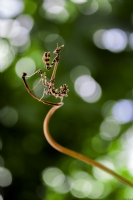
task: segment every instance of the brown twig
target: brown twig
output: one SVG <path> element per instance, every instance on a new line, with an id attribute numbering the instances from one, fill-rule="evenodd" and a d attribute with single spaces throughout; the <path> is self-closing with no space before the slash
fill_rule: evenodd
<path id="1" fill-rule="evenodd" d="M 45 136 L 50 145 L 57 150 L 65 154 L 80 160 L 89 164 L 93 166 L 97 167 L 102 170 L 113 176 L 122 182 L 128 185 L 129 186 L 133 187 L 133 184 L 127 180 L 111 170 L 99 163 L 91 159 L 86 157 L 83 155 L 68 149 L 60 145 L 56 142 L 53 139 L 50 134 L 48 126 L 50 119 L 54 112 L 64 104 L 62 103 L 56 103 L 50 102 L 40 99 L 35 95 L 32 92 L 28 86 L 28 85 L 25 79 L 26 75 L 26 73 L 23 73 L 22 78 L 23 81 L 26 88 L 26 89 L 31 96 L 40 102 L 43 102 L 41 103 L 53 106 L 49 111 L 46 116 L 44 120 L 44 125 L 43 127 Z"/>
<path id="2" fill-rule="evenodd" d="M 55 106 L 50 109 L 46 116 L 44 120 L 44 123 L 43 128 L 45 136 L 50 145 L 57 150 L 65 154 L 80 160 L 84 162 L 86 162 L 86 163 L 99 168 L 100 169 L 104 171 L 118 179 L 120 181 L 128 185 L 129 186 L 133 187 L 133 184 L 127 180 L 111 170 L 99 163 L 91 159 L 84 156 L 83 155 L 68 149 L 60 145 L 56 142 L 53 139 L 50 134 L 48 126 L 50 119 L 53 114 L 57 109 L 61 107 L 61 105 L 57 105 L 59 106 Z"/>
<path id="3" fill-rule="evenodd" d="M 37 100 L 43 103 L 44 104 L 50 105 L 53 106 L 61 106 L 64 104 L 62 102 L 58 103 L 49 102 L 38 98 L 39 97 L 35 96 L 28 86 L 27 82 L 26 82 L 25 78 L 27 74 L 25 73 L 23 73 L 22 78 L 24 84 L 26 89 L 31 96 Z"/>

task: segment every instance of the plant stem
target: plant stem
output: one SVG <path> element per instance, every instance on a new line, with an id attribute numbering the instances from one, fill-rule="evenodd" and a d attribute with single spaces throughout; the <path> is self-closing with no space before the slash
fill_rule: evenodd
<path id="1" fill-rule="evenodd" d="M 56 110 L 62 106 L 63 105 L 58 105 L 60 106 L 53 106 L 49 111 L 46 116 L 44 120 L 43 131 L 44 129 L 44 134 L 47 140 L 52 147 L 61 152 L 72 157 L 73 157 L 93 166 L 97 167 L 102 170 L 113 176 L 119 180 L 120 181 L 128 185 L 129 186 L 133 187 L 133 183 L 130 182 L 124 178 L 108 168 L 101 164 L 87 157 L 86 157 L 83 155 L 68 149 L 60 145 L 56 142 L 53 139 L 50 134 L 48 126 L 49 124 L 50 119 L 53 114 Z"/>
<path id="2" fill-rule="evenodd" d="M 25 73 L 23 73 L 22 78 L 24 84 L 26 89 L 31 96 L 37 100 L 43 103 L 44 104 L 50 105 L 53 106 L 61 106 L 64 104 L 62 102 L 58 103 L 49 102 L 38 98 L 39 97 L 35 96 L 28 86 L 27 82 L 26 82 L 25 78 L 27 74 Z"/>

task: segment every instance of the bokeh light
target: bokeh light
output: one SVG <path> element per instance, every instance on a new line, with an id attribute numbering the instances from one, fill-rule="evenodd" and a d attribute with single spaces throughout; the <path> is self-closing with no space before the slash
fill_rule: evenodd
<path id="1" fill-rule="evenodd" d="M 3 167 L 0 167 L 0 186 L 3 187 L 9 186 L 12 182 L 12 176 L 9 170 Z"/>
<path id="2" fill-rule="evenodd" d="M 68 20 L 69 16 L 69 14 L 67 10 L 66 11 L 65 6 L 66 2 L 63 0 L 53 1 L 55 0 L 45 0 L 42 6 L 46 13 L 45 12 L 45 17 L 48 19 L 53 20 L 59 23 L 63 23 Z"/>
<path id="3" fill-rule="evenodd" d="M 15 20 L 11 19 L 2 19 L 0 25 L 0 37 L 6 38 L 8 39 L 10 44 L 11 44 L 12 49 L 16 52 L 22 52 L 26 50 L 30 45 L 30 36 L 29 34 L 33 26 L 34 22 L 32 17 L 26 14 L 21 14 L 23 15 L 19 15 Z M 11 51 L 10 48 L 9 50 Z M 8 60 L 7 58 L 6 60 Z"/>
<path id="4" fill-rule="evenodd" d="M 96 0 L 92 0 L 94 1 L 88 2 L 88 1 L 84 3 L 79 5 L 78 7 L 80 12 L 85 15 L 91 15 L 95 13 L 98 9 L 98 4 Z"/>
<path id="5" fill-rule="evenodd" d="M 91 72 L 90 71 L 87 67 L 79 65 L 79 66 L 74 67 L 71 71 L 70 76 L 70 77 L 73 83 L 74 81 L 75 83 L 75 81 L 79 76 L 84 75 L 91 75 Z"/>
<path id="6" fill-rule="evenodd" d="M 18 21 L 19 22 L 21 27 L 23 27 L 29 31 L 31 31 L 32 27 L 33 29 L 34 21 L 33 19 L 30 15 L 26 14 L 21 14 L 23 15 L 19 15 L 16 19 L 16 21 Z"/>
<path id="7" fill-rule="evenodd" d="M 105 1 L 107 0 L 103 1 L 99 1 L 101 0 L 97 1 L 99 5 L 99 9 L 102 13 L 104 15 L 109 15 L 112 11 L 112 6 L 110 2 L 111 1 Z"/>
<path id="8" fill-rule="evenodd" d="M 94 177 L 100 181 L 104 182 L 108 182 L 108 181 L 113 179 L 113 177 L 109 174 L 105 172 L 98 168 L 94 167 L 93 168 L 93 173 Z M 111 162 L 108 157 L 102 157 L 97 159 L 96 160 L 96 161 L 107 167 L 112 170 L 115 171 L 115 167 L 114 167 L 112 159 Z"/>
<path id="9" fill-rule="evenodd" d="M 46 10 L 52 7 L 53 6 L 60 6 L 64 7 L 66 4 L 65 0 L 45 0 L 43 4 L 43 5 Z"/>
<path id="10" fill-rule="evenodd" d="M 100 134 L 103 139 L 107 140 L 111 140 L 113 139 L 119 134 L 120 130 L 120 126 L 119 124 L 115 119 L 111 118 L 107 117 L 109 118 L 105 118 L 105 119 L 102 123 L 100 127 L 100 132 L 101 130 Z"/>
<path id="11" fill-rule="evenodd" d="M 89 103 L 93 103 L 99 100 L 101 96 L 102 93 L 100 85 L 90 76 L 88 75 L 83 75 L 79 77 L 78 77 L 75 82 L 74 86 L 75 90 L 80 97 L 85 101 Z"/>
<path id="12" fill-rule="evenodd" d="M 0 61 L 1 59 L 0 66 L 0 72 L 2 72 L 11 64 L 14 59 L 14 52 L 13 50 L 6 40 L 0 39 Z"/>
<path id="13" fill-rule="evenodd" d="M 70 191 L 73 196 L 77 198 L 90 198 L 95 199 L 99 198 L 103 195 L 105 195 L 106 196 L 109 192 L 111 190 L 107 190 L 108 192 L 104 194 L 104 185 L 99 180 L 95 180 L 87 173 L 83 171 L 75 171 L 75 173 L 71 176 L 65 176 L 60 169 L 53 167 L 48 167 L 50 168 L 46 168 L 42 173 L 42 177 L 44 182 L 55 191 L 60 194 L 64 194 L 69 192 Z"/>
<path id="14" fill-rule="evenodd" d="M 52 187 L 53 190 L 60 194 L 64 194 L 69 192 L 71 188 L 72 182 L 72 178 L 68 176 L 65 176 L 61 170 L 55 167 L 48 167 L 50 168 L 46 168 L 42 173 L 42 176 L 43 180 L 48 186 Z"/>
<path id="15" fill-rule="evenodd" d="M 113 159 L 113 161 L 115 166 L 117 170 L 122 170 L 120 171 L 125 170 L 126 166 L 127 168 L 127 163 L 128 159 L 126 150 L 122 147 L 121 148 L 122 145 L 123 147 L 123 142 L 121 142 L 121 145 L 120 147 L 120 143 L 119 145 L 118 143 L 119 147 L 119 150 L 115 150 L 111 152 L 110 151 L 108 155 Z M 124 163 L 123 161 L 124 159 Z"/>
<path id="16" fill-rule="evenodd" d="M 133 169 L 132 171 L 133 167 L 132 155 L 133 149 L 133 144 L 132 146 L 133 138 L 133 126 L 131 126 L 122 136 L 121 138 L 122 142 L 122 147 L 125 152 L 126 150 L 126 155 L 127 163 L 126 161 L 128 169 L 131 175 L 133 175 Z"/>
<path id="17" fill-rule="evenodd" d="M 92 186 L 92 188 L 91 192 L 89 196 L 89 198 L 94 199 L 99 199 L 104 193 L 104 184 L 101 182 L 97 180 L 91 180 L 90 182 Z"/>
<path id="18" fill-rule="evenodd" d="M 42 177 L 44 182 L 48 185 L 52 187 L 57 187 L 62 185 L 65 180 L 65 176 L 61 170 L 55 167 L 51 167 L 46 169 L 42 172 Z"/>
<path id="19" fill-rule="evenodd" d="M 24 8 L 24 5 L 22 1 L 21 0 L 17 1 L 19 0 L 11 0 L 13 1 L 7 0 L 1 0 L 0 3 L 0 9 L 1 7 L 0 11 L 1 10 L 0 14 L 0 18 L 11 18 L 16 16 L 22 12 Z"/>
<path id="20" fill-rule="evenodd" d="M 50 7 L 48 10 L 49 13 L 54 14 L 58 14 L 62 12 L 64 8 L 60 6 L 52 6 L 54 7 Z"/>
<path id="21" fill-rule="evenodd" d="M 54 191 L 58 192 L 56 193 L 64 194 L 68 193 L 70 191 L 72 183 L 72 179 L 71 178 L 66 176 L 64 181 L 60 186 L 54 187 Z"/>
<path id="22" fill-rule="evenodd" d="M 65 43 L 63 39 L 60 35 L 54 33 L 52 34 L 48 34 L 45 38 L 44 40 L 46 48 L 49 50 L 51 50 L 53 53 L 53 49 L 54 51 L 55 49 L 57 46 L 57 45 L 61 46 L 59 45 L 64 45 Z"/>
<path id="23" fill-rule="evenodd" d="M 103 30 L 102 29 L 95 32 L 93 36 L 93 39 L 96 46 L 102 49 L 106 49 L 112 52 L 120 52 L 124 50 L 126 48 L 128 40 L 126 33 L 122 30 L 121 29 L 113 28 L 115 29 Z"/>
<path id="24" fill-rule="evenodd" d="M 10 19 L 2 19 L 0 25 L 1 30 L 0 32 L 0 36 L 6 38 L 10 39 L 12 44 L 12 39 L 13 41 L 17 40 L 17 38 L 21 37 L 21 43 L 23 42 L 24 43 L 25 38 L 26 34 L 28 37 L 29 32 L 32 28 L 34 23 L 33 18 L 30 16 L 25 14 L 24 16 L 24 14 L 19 16 L 14 20 Z M 21 32 L 25 32 L 23 34 L 23 39 L 21 36 L 22 34 Z"/>
<path id="25" fill-rule="evenodd" d="M 84 198 L 88 196 L 90 194 L 92 186 L 91 186 L 90 182 L 85 179 L 78 179 L 74 181 L 73 181 L 72 185 L 71 192 L 73 195 L 74 196 L 78 198 Z"/>
<path id="26" fill-rule="evenodd" d="M 95 152 L 102 153 L 107 151 L 111 145 L 111 142 L 106 140 L 99 136 L 101 135 L 98 134 L 96 135 L 92 138 L 92 148 L 93 148 Z"/>
<path id="27" fill-rule="evenodd" d="M 126 187 L 124 190 L 123 198 L 127 198 L 127 196 L 132 197 L 133 196 L 133 192 L 132 188 Z"/>
<path id="28" fill-rule="evenodd" d="M 132 50 L 133 48 L 133 34 L 132 32 L 129 36 L 129 44 Z"/>
<path id="29" fill-rule="evenodd" d="M 124 99 L 119 101 L 113 106 L 112 111 L 113 116 L 117 121 L 118 119 L 118 122 L 122 124 L 127 123 L 131 121 L 133 121 L 133 101 L 129 100 L 124 100 Z"/>
<path id="30" fill-rule="evenodd" d="M 10 38 L 12 34 L 11 35 L 12 29 L 12 27 L 17 25 L 19 24 L 15 21 L 11 19 L 1 19 L 0 24 L 0 31 L 1 29 L 0 33 L 0 37 L 3 38 Z"/>
<path id="31" fill-rule="evenodd" d="M 112 192 L 112 184 L 111 186 L 110 182 L 108 182 L 104 183 L 103 187 L 104 185 L 104 190 L 102 194 L 100 195 L 100 199 L 107 197 L 108 199 L 108 195 Z M 102 183 L 101 181 L 100 183 Z M 100 191 L 99 192 L 100 194 Z"/>
<path id="32" fill-rule="evenodd" d="M 131 126 L 126 132 L 125 134 L 126 138 L 127 144 L 129 147 L 130 149 L 132 147 L 133 141 L 133 126 Z"/>
<path id="33" fill-rule="evenodd" d="M 127 44 L 127 36 L 125 32 L 119 29 L 111 29 L 106 31 L 105 31 L 102 36 L 102 41 L 105 48 L 113 52 L 118 52 L 122 51 L 126 48 Z"/>
<path id="34" fill-rule="evenodd" d="M 50 12 L 46 12 L 46 18 L 53 20 L 53 19 L 60 23 L 63 23 L 68 20 L 69 16 L 69 14 L 65 8 L 59 6 L 55 6 L 53 7 L 48 10 Z"/>
<path id="35" fill-rule="evenodd" d="M 87 0 L 70 0 L 75 3 L 80 4 L 87 2 Z"/>
<path id="36" fill-rule="evenodd" d="M 101 110 L 102 115 L 104 118 L 109 117 L 113 116 L 112 115 L 112 108 L 115 104 L 116 102 L 112 100 L 108 100 L 110 101 L 105 102 L 102 107 Z"/>
<path id="37" fill-rule="evenodd" d="M 0 196 L 0 200 L 3 200 L 3 198 L 1 194 Z"/>
<path id="38" fill-rule="evenodd" d="M 58 38 L 58 34 L 50 34 L 46 37 L 45 38 L 45 42 L 52 42 L 54 41 Z"/>
<path id="39" fill-rule="evenodd" d="M 19 75 L 17 76 L 21 78 L 24 71 L 25 73 L 26 71 L 27 75 L 30 75 L 34 73 L 36 68 L 35 61 L 34 63 L 33 59 L 26 57 L 19 59 L 17 63 L 16 64 L 15 69 L 17 75 Z"/>
<path id="40" fill-rule="evenodd" d="M 96 46 L 100 48 L 101 49 L 105 49 L 104 45 L 103 44 L 102 38 L 103 34 L 105 31 L 106 30 L 103 29 L 95 31 L 95 33 L 93 35 L 93 40 Z"/>
<path id="41" fill-rule="evenodd" d="M 24 28 L 22 27 L 20 28 L 19 26 L 18 29 L 19 27 L 18 33 L 15 37 L 11 39 L 11 44 L 14 46 L 18 47 L 25 46 L 27 49 L 29 47 L 30 43 L 30 39 L 28 31 Z"/>
<path id="42" fill-rule="evenodd" d="M 78 198 L 90 198 L 95 199 L 100 198 L 100 196 L 104 194 L 104 186 L 100 181 L 96 180 L 94 180 L 92 176 L 89 174 L 83 171 L 78 171 L 71 175 L 73 176 L 72 177 L 74 178 L 72 182 L 71 188 L 71 192 L 73 195 L 74 196 Z"/>
<path id="43" fill-rule="evenodd" d="M 17 112 L 14 108 L 7 106 L 3 108 L 2 109 L 0 112 L 0 121 L 4 126 L 11 127 L 15 125 L 18 119 L 18 113 Z"/>
<path id="44" fill-rule="evenodd" d="M 78 170 L 72 171 L 72 167 L 74 164 L 75 166 L 77 162 L 75 161 L 74 160 L 70 166 L 70 170 L 71 176 L 75 179 L 80 179 L 84 178 L 82 179 L 92 180 L 92 176 L 88 173 L 84 171 L 80 171 L 82 170 L 78 171 Z"/>

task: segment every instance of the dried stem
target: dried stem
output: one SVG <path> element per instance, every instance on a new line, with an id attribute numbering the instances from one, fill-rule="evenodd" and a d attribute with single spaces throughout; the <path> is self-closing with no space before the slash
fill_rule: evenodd
<path id="1" fill-rule="evenodd" d="M 113 176 L 122 182 L 128 185 L 129 186 L 133 187 L 133 184 L 127 180 L 111 170 L 99 163 L 91 159 L 84 156 L 83 155 L 68 149 L 60 145 L 56 142 L 53 139 L 50 134 L 48 126 L 50 119 L 53 114 L 57 109 L 61 107 L 61 105 L 57 105 L 59 106 L 55 106 L 50 109 L 46 116 L 44 120 L 44 124 L 43 127 L 45 136 L 50 145 L 57 150 L 65 154 L 80 160 L 84 162 L 86 162 L 86 163 L 99 168 L 104 171 Z"/>
<path id="2" fill-rule="evenodd" d="M 44 124 L 43 129 L 44 127 L 44 133 L 47 140 L 52 147 L 61 152 L 72 157 L 73 157 L 93 166 L 97 167 L 102 170 L 113 176 L 122 182 L 128 185 L 129 186 L 133 187 L 133 183 L 130 182 L 116 173 L 99 163 L 91 159 L 84 156 L 83 155 L 68 149 L 60 145 L 56 142 L 53 139 L 50 134 L 48 126 L 50 119 L 54 112 L 64 104 L 62 103 L 56 103 L 50 102 L 40 99 L 32 93 L 32 92 L 28 86 L 28 85 L 25 79 L 26 75 L 26 73 L 23 73 L 22 78 L 23 81 L 26 88 L 26 89 L 31 96 L 37 100 L 45 104 L 53 106 L 49 111 L 46 116 L 44 120 Z"/>

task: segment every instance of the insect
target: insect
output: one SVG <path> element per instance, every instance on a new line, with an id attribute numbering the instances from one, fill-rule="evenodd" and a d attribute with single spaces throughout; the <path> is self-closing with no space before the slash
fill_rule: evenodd
<path id="1" fill-rule="evenodd" d="M 37 70 L 36 72 L 29 76 L 26 76 L 26 74 L 23 74 L 24 76 L 29 77 L 33 76 L 34 74 L 39 73 L 41 77 L 41 78 L 37 85 L 38 85 L 41 80 L 43 85 L 44 85 L 44 89 L 42 97 L 41 96 L 40 101 L 42 100 L 45 94 L 48 95 L 52 95 L 56 97 L 56 98 L 60 98 L 62 102 L 63 98 L 63 97 L 67 97 L 68 96 L 67 93 L 69 90 L 68 91 L 68 86 L 65 84 L 64 84 L 58 88 L 56 90 L 54 86 L 56 73 L 58 65 L 60 58 L 60 53 L 61 51 L 64 47 L 64 45 L 63 45 L 59 47 L 58 48 L 58 44 L 57 47 L 54 51 L 53 53 L 57 55 L 56 56 L 53 60 L 51 64 L 50 63 L 50 52 L 45 52 L 42 58 L 43 61 L 46 67 L 46 70 L 50 70 L 53 66 L 53 71 L 51 77 L 49 81 L 47 81 L 46 72 L 43 73 L 41 69 Z"/>

